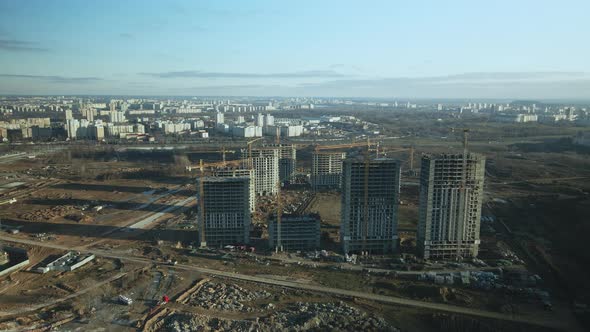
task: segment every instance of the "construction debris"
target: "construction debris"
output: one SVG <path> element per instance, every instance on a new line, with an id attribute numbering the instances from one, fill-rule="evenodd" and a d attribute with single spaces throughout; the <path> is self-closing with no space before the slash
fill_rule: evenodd
<path id="1" fill-rule="evenodd" d="M 69 205 L 59 205 L 50 208 L 39 210 L 32 212 L 21 214 L 19 217 L 22 219 L 30 221 L 46 221 L 51 220 L 55 218 L 62 217 L 75 214 L 78 210 L 75 206 Z"/>
<path id="2" fill-rule="evenodd" d="M 190 296 L 189 303 L 200 306 L 206 309 L 211 309 L 250 312 L 256 310 L 253 308 L 245 305 L 243 302 L 248 302 L 260 299 L 270 298 L 272 295 L 268 292 L 263 290 L 259 291 L 250 291 L 233 284 L 228 285 L 221 283 L 215 283 L 210 281 L 203 284 L 199 290 Z"/>
<path id="3" fill-rule="evenodd" d="M 203 315 L 175 314 L 166 318 L 161 331 L 176 331 L 180 332 L 199 331 L 218 331 L 222 330 L 241 331 L 329 331 L 333 330 L 340 331 L 399 331 L 391 326 L 383 319 L 372 314 L 368 314 L 358 309 L 341 302 L 337 303 L 309 303 L 297 302 L 280 311 L 275 312 L 268 316 L 251 319 L 235 320 L 217 318 Z"/>

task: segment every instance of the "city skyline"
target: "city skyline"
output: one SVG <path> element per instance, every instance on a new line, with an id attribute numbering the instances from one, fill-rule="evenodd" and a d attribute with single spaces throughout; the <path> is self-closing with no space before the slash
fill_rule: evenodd
<path id="1" fill-rule="evenodd" d="M 380 98 L 516 98 L 583 99 L 590 86 L 590 47 L 581 42 L 589 32 L 583 21 L 590 5 L 580 0 L 556 4 L 547 1 L 495 2 L 491 4 L 473 4 L 467 1 L 403 3 L 375 1 L 369 5 L 328 1 L 320 3 L 279 4 L 268 1 L 242 3 L 233 1 L 212 3 L 180 1 L 173 2 L 143 1 L 114 2 L 32 1 L 22 4 L 15 1 L 0 2 L 0 93 L 5 94 L 69 95 L 73 94 L 112 95 L 295 96 L 371 97 Z"/>

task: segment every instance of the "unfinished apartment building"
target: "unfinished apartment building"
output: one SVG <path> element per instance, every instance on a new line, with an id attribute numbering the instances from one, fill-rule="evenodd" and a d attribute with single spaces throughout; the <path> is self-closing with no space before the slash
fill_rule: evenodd
<path id="1" fill-rule="evenodd" d="M 279 160 L 279 177 L 282 182 L 287 182 L 291 181 L 294 177 L 296 170 L 296 150 L 295 146 L 291 145 L 281 145 L 279 148 L 280 153 Z"/>
<path id="2" fill-rule="evenodd" d="M 343 169 L 341 227 L 340 234 L 344 253 L 356 253 L 379 254 L 390 253 L 396 250 L 398 241 L 397 230 L 397 217 L 399 197 L 400 175 L 400 163 L 394 159 L 381 158 L 364 160 L 360 158 L 345 160 Z"/>
<path id="3" fill-rule="evenodd" d="M 309 250 L 314 250 L 320 248 L 320 220 L 318 215 L 285 216 L 287 215 L 281 217 L 281 240 L 282 250 L 286 251 Z M 278 226 L 276 217 L 270 220 L 268 229 L 269 235 L 269 244 L 271 248 L 277 248 L 278 244 Z"/>
<path id="4" fill-rule="evenodd" d="M 312 163 L 311 178 L 310 178 L 312 189 L 317 191 L 331 189 L 341 189 L 343 160 L 347 157 L 345 152 L 315 152 L 312 156 Z"/>
<path id="5" fill-rule="evenodd" d="M 217 177 L 248 177 L 251 179 L 255 179 L 255 173 L 254 169 L 238 168 L 219 168 L 214 171 L 213 175 Z M 249 184 L 250 202 L 250 211 L 253 212 L 255 211 L 256 203 L 256 194 L 254 182 L 250 180 Z"/>
<path id="6" fill-rule="evenodd" d="M 421 169 L 419 222 L 417 236 L 417 246 L 422 256 L 426 259 L 457 259 L 477 256 L 480 242 L 480 224 L 485 168 L 485 158 L 479 154 L 468 153 L 460 154 L 425 155 L 422 159 Z"/>
<path id="7" fill-rule="evenodd" d="M 255 194 L 263 196 L 272 195 L 276 194 L 279 177 L 279 149 L 275 148 L 261 148 L 252 150 L 251 162 L 252 169 L 254 169 L 254 176 Z M 247 160 L 249 159 L 248 152 L 243 151 L 242 157 Z M 245 163 L 248 165 L 249 161 Z"/>
<path id="8" fill-rule="evenodd" d="M 232 244 L 249 242 L 249 232 L 251 223 L 250 206 L 250 176 L 222 177 L 207 176 L 199 179 L 197 184 L 199 191 L 197 197 L 199 200 L 199 229 L 202 246 L 219 247 Z"/>
<path id="9" fill-rule="evenodd" d="M 295 174 L 296 170 L 296 146 L 289 144 L 272 144 L 264 147 L 266 148 L 275 149 L 279 149 L 279 177 L 281 182 L 287 182 L 292 180 Z"/>

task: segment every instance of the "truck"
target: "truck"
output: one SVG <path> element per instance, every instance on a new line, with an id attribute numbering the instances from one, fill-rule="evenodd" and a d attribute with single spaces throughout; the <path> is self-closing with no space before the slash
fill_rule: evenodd
<path id="1" fill-rule="evenodd" d="M 128 297 L 127 297 L 123 295 L 119 295 L 117 299 L 121 304 L 130 305 L 133 303 L 133 300 Z"/>

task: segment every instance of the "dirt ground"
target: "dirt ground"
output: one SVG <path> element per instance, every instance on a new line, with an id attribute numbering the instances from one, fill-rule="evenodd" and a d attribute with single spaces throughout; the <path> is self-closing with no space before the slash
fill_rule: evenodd
<path id="1" fill-rule="evenodd" d="M 316 198 L 312 202 L 308 208 L 308 211 L 312 213 L 317 213 L 321 216 L 323 224 L 331 226 L 340 226 L 341 210 L 341 194 L 336 192 L 321 192 L 316 194 Z"/>
<path id="2" fill-rule="evenodd" d="M 46 232 L 38 241 L 53 241 L 57 243 L 118 250 L 156 259 L 174 255 L 179 261 L 216 269 L 246 273 L 288 276 L 330 286 L 411 297 L 425 295 L 431 301 L 448 301 L 453 304 L 466 305 L 464 295 L 470 295 L 474 307 L 498 310 L 501 299 L 485 293 L 488 302 L 479 300 L 483 293 L 464 291 L 454 297 L 444 298 L 424 284 L 412 287 L 383 278 L 339 271 L 304 269 L 298 266 L 266 265 L 240 259 L 227 261 L 217 258 L 196 257 L 187 249 L 174 249 L 171 241 L 161 244 L 155 240 L 168 236 L 173 240 L 178 235 L 195 236 L 194 230 L 155 228 L 147 236 L 131 240 L 122 235 L 115 237 L 106 237 L 106 231 L 128 224 L 173 202 L 194 194 L 191 187 L 181 187 L 183 183 L 193 183 L 190 177 L 174 176 L 162 177 L 160 173 L 139 173 L 134 177 L 120 177 L 148 162 L 101 160 L 91 160 L 79 165 L 56 158 L 49 160 L 24 160 L 12 165 L 0 165 L 0 172 L 6 181 L 25 182 L 25 186 L 1 193 L 6 195 L 19 195 L 18 202 L 0 210 L 3 224 L 23 226 L 17 237 L 32 238 Z M 508 226 L 509 232 L 496 228 L 483 241 L 496 241 L 500 238 L 527 261 L 532 270 L 542 275 L 559 301 L 589 302 L 590 294 L 586 282 L 590 277 L 587 267 L 590 262 L 584 246 L 588 225 L 590 181 L 590 155 L 568 150 L 557 152 L 551 143 L 541 142 L 536 145 L 497 146 L 493 152 L 480 146 L 473 147 L 488 156 L 484 202 L 486 214 L 494 215 Z M 111 260 L 101 259 L 73 273 L 40 275 L 22 271 L 0 281 L 0 311 L 25 307 L 38 300 L 47 301 L 83 289 L 120 271 L 133 271 L 129 276 L 113 282 L 54 309 L 53 320 L 62 317 L 57 312 L 73 313 L 89 319 L 68 323 L 67 329 L 90 330 L 106 326 L 113 330 L 128 330 L 132 322 L 144 317 L 163 294 L 177 294 L 202 276 L 174 271 L 170 269 L 123 265 Z M 368 308 L 372 308 L 408 330 L 442 330 L 450 324 L 447 318 L 412 310 L 361 303 Z M 318 193 L 306 211 L 319 213 L 322 219 L 322 232 L 328 233 L 328 247 L 337 251 L 340 220 L 340 193 Z M 417 185 L 403 185 L 398 226 L 410 234 L 417 224 Z M 34 263 L 59 252 L 44 249 L 29 248 Z M 163 217 L 165 225 L 188 227 L 180 215 L 169 214 Z M 114 303 L 112 299 L 120 294 L 129 294 L 138 302 L 130 307 Z M 158 198 L 160 194 L 173 189 L 181 189 L 176 193 Z M 101 211 L 92 210 L 97 206 L 103 206 Z"/>

